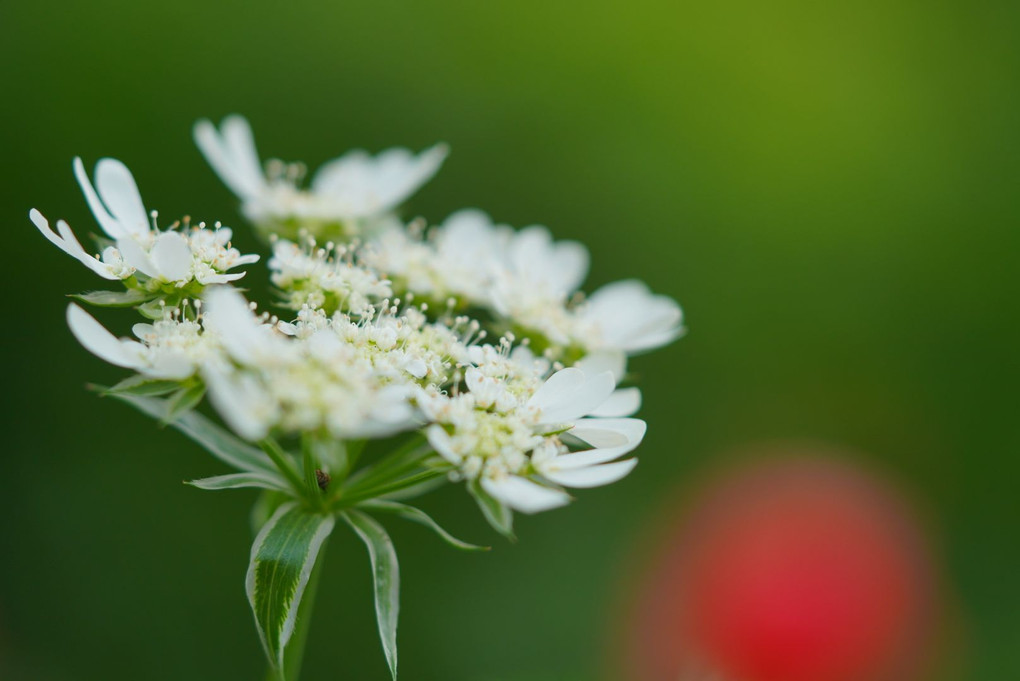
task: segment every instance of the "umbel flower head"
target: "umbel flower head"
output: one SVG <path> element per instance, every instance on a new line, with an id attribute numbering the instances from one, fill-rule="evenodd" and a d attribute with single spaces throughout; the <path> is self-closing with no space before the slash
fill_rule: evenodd
<path id="1" fill-rule="evenodd" d="M 125 165 L 117 160 L 108 158 L 100 160 L 95 170 L 96 184 L 94 188 L 79 157 L 73 163 L 75 175 L 90 208 L 105 236 L 100 254 L 89 255 L 64 220 L 58 221 L 56 232 L 38 210 L 31 210 L 30 218 L 42 234 L 55 245 L 107 280 L 123 282 L 128 290 L 117 296 L 109 292 L 93 301 L 105 300 L 109 304 L 128 304 L 155 303 L 142 307 L 142 313 L 154 318 L 163 317 L 159 304 L 177 305 L 186 298 L 199 295 L 205 286 L 236 281 L 244 276 L 244 272 L 229 272 L 237 267 L 257 262 L 261 256 L 255 254 L 243 255 L 230 244 L 233 231 L 217 222 L 212 230 L 203 223 L 192 226 L 189 217 L 167 230 L 159 230 L 156 224 L 156 212 L 147 213 L 133 176 Z"/>
<path id="2" fill-rule="evenodd" d="M 402 503 L 445 483 L 463 484 L 493 528 L 513 538 L 513 512 L 543 512 L 571 502 L 571 491 L 614 483 L 632 472 L 647 425 L 633 417 L 643 402 L 639 388 L 628 384 L 627 357 L 668 344 L 683 333 L 681 308 L 633 278 L 582 293 L 591 255 L 581 243 L 556 240 L 545 226 L 515 228 L 495 223 L 481 210 L 461 210 L 436 226 L 398 221 L 395 208 L 435 174 L 448 153 L 442 144 L 417 154 L 397 147 L 375 156 L 356 150 L 324 165 L 305 190 L 298 166 L 261 165 L 246 120 L 230 115 L 218 129 L 206 120 L 195 125 L 194 138 L 214 169 L 242 202 L 241 211 L 272 248 L 267 270 L 277 296 L 261 307 L 232 286 L 259 257 L 233 248 L 229 228 L 184 220 L 162 230 L 144 206 L 133 177 L 119 160 L 102 159 L 90 180 L 80 159 L 74 159 L 75 176 L 103 233 L 94 252 L 84 248 L 64 220 L 53 226 L 34 208 L 29 218 L 49 241 L 122 290 L 78 294 L 79 303 L 135 309 L 141 315 L 128 338 L 119 338 L 76 303 L 66 309 L 70 330 L 89 352 L 133 373 L 105 392 L 182 431 L 235 471 L 190 483 L 203 489 L 257 488 L 263 490 L 253 516 L 258 530 L 246 582 L 260 637 L 273 668 L 285 670 L 284 650 L 300 622 L 295 615 L 322 544 L 339 518 L 366 542 L 373 560 L 380 631 L 388 663 L 396 674 L 396 556 L 376 514 L 393 514 L 427 525 L 457 548 L 477 548 L 454 539 L 417 508 Z"/>
<path id="3" fill-rule="evenodd" d="M 263 170 L 249 123 L 242 117 L 235 115 L 224 118 L 219 130 L 208 120 L 199 121 L 194 128 L 195 141 L 213 169 L 242 202 L 242 211 L 266 237 L 273 234 L 294 238 L 303 229 L 318 237 L 340 237 L 356 235 L 391 214 L 393 210 L 436 174 L 447 154 L 446 145 L 438 144 L 416 155 L 405 148 L 392 148 L 373 156 L 362 150 L 353 150 L 323 165 L 314 175 L 307 190 L 299 186 L 305 175 L 304 165 L 274 161 Z"/>

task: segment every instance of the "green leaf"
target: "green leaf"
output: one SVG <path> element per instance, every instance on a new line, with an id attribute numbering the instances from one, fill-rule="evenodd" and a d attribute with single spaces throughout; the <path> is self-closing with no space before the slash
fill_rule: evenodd
<path id="1" fill-rule="evenodd" d="M 278 476 L 274 476 L 264 473 L 243 472 L 210 477 L 187 481 L 186 484 L 205 490 L 218 490 L 244 488 L 260 488 L 270 490 L 285 491 L 289 489 L 287 482 Z"/>
<path id="2" fill-rule="evenodd" d="M 214 456 L 231 466 L 246 471 L 275 473 L 276 469 L 271 460 L 260 450 L 243 442 L 199 413 L 192 410 L 169 424 L 202 446 Z M 120 393 L 114 393 L 109 396 L 131 405 L 143 413 L 160 421 L 166 421 L 169 412 L 166 400 Z"/>
<path id="3" fill-rule="evenodd" d="M 441 487 L 449 483 L 448 477 L 444 475 L 442 476 L 426 479 L 403 488 L 380 495 L 380 499 L 395 501 L 404 501 L 414 499 Z"/>
<path id="4" fill-rule="evenodd" d="M 144 396 L 158 396 L 170 393 L 181 388 L 180 382 L 166 380 L 154 379 L 138 374 L 127 378 L 104 391 L 104 394 L 123 393 Z"/>
<path id="5" fill-rule="evenodd" d="M 381 525 L 365 514 L 355 510 L 348 510 L 341 515 L 367 546 L 373 571 L 376 612 L 379 632 L 386 659 L 393 678 L 397 679 L 397 655 L 396 638 L 399 609 L 399 569 L 395 550 L 390 538 Z"/>
<path id="6" fill-rule="evenodd" d="M 272 665 L 277 669 L 283 669 L 285 648 L 295 629 L 299 606 L 321 546 L 332 530 L 335 522 L 333 516 L 311 513 L 293 502 L 280 507 L 259 533 L 254 542 L 246 582 L 246 590 L 263 646 Z"/>
<path id="7" fill-rule="evenodd" d="M 362 503 L 359 507 L 366 510 L 391 513 L 403 518 L 422 525 L 431 529 L 443 539 L 446 543 L 455 548 L 466 551 L 488 551 L 491 547 L 475 545 L 460 540 L 452 536 L 433 519 L 423 511 L 415 507 L 393 501 L 379 500 L 373 500 Z"/>
<path id="8" fill-rule="evenodd" d="M 76 294 L 71 294 L 70 297 L 87 304 L 100 307 L 131 307 L 142 303 L 151 298 L 153 294 L 134 289 L 123 291 L 95 291 Z"/>
<path id="9" fill-rule="evenodd" d="M 419 486 L 440 478 L 444 483 L 449 467 L 420 470 L 405 477 L 392 480 L 381 481 L 375 486 L 358 485 L 342 490 L 340 497 L 341 501 L 351 504 L 370 499 L 391 495 L 411 489 L 415 489 Z"/>
<path id="10" fill-rule="evenodd" d="M 513 529 L 513 513 L 508 507 L 492 497 L 482 489 L 477 480 L 472 480 L 468 485 L 468 490 L 475 499 L 485 518 L 496 531 L 512 541 L 517 541 Z"/>
<path id="11" fill-rule="evenodd" d="M 260 530 L 283 504 L 292 500 L 292 495 L 284 492 L 266 489 L 262 491 L 259 495 L 249 514 L 249 519 L 253 535 L 257 535 Z"/>
<path id="12" fill-rule="evenodd" d="M 205 394 L 206 390 L 205 385 L 200 382 L 193 385 L 182 388 L 167 399 L 166 403 L 167 407 L 167 414 L 165 419 L 160 423 L 163 425 L 169 425 L 194 409 L 201 401 Z"/>

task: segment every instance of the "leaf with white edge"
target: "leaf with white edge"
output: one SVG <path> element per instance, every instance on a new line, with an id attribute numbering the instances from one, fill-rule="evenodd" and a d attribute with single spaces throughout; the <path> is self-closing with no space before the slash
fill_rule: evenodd
<path id="1" fill-rule="evenodd" d="M 473 480 L 468 485 L 468 490 L 475 499 L 485 518 L 494 529 L 511 541 L 517 541 L 513 529 L 513 513 L 511 509 L 494 498 L 482 489 L 477 480 Z"/>
<path id="2" fill-rule="evenodd" d="M 206 390 L 205 385 L 201 383 L 197 383 L 183 388 L 166 399 L 167 413 L 165 420 L 161 421 L 162 425 L 167 425 L 172 423 L 194 409 L 201 401 L 205 394 Z"/>
<path id="3" fill-rule="evenodd" d="M 203 447 L 212 455 L 231 466 L 243 470 L 275 473 L 277 469 L 269 458 L 260 450 L 243 442 L 198 412 L 190 411 L 169 424 Z M 159 421 L 166 421 L 168 414 L 167 400 L 117 393 L 109 395 L 129 404 L 145 414 Z"/>
<path id="4" fill-rule="evenodd" d="M 458 539 L 450 534 L 433 519 L 423 511 L 415 507 L 393 501 L 381 500 L 372 500 L 358 505 L 363 509 L 372 511 L 392 513 L 407 520 L 420 524 L 431 529 L 452 547 L 466 551 L 489 551 L 491 547 L 481 546 L 468 543 Z"/>
<path id="5" fill-rule="evenodd" d="M 87 304 L 100 307 L 131 307 L 142 303 L 152 298 L 153 294 L 133 289 L 123 291 L 95 291 L 76 294 L 71 294 L 70 297 Z"/>
<path id="6" fill-rule="evenodd" d="M 104 391 L 104 394 L 122 393 L 143 396 L 160 396 L 179 390 L 181 386 L 180 382 L 174 381 L 155 379 L 140 374 L 136 374 L 123 380 Z"/>
<path id="7" fill-rule="evenodd" d="M 334 527 L 335 521 L 332 516 L 309 512 L 294 502 L 280 507 L 260 531 L 253 544 L 250 563 L 246 579 L 246 590 L 262 643 L 271 664 L 277 669 L 283 669 L 285 648 L 294 632 L 300 603 L 322 545 Z"/>
<path id="8" fill-rule="evenodd" d="M 282 505 L 292 500 L 291 491 L 284 492 L 266 489 L 262 491 L 253 505 L 249 515 L 249 520 L 253 535 L 256 535 L 261 529 Z"/>
<path id="9" fill-rule="evenodd" d="M 386 659 L 393 678 L 397 679 L 397 655 L 396 638 L 399 609 L 399 569 L 395 550 L 390 538 L 381 525 L 365 514 L 355 510 L 348 510 L 341 515 L 367 546 L 373 571 L 375 598 L 375 606 L 379 632 Z"/>
<path id="10" fill-rule="evenodd" d="M 205 490 L 217 490 L 247 488 L 259 488 L 277 491 L 286 491 L 290 489 L 286 481 L 279 476 L 274 476 L 264 473 L 243 472 L 210 477 L 187 481 L 184 483 Z"/>

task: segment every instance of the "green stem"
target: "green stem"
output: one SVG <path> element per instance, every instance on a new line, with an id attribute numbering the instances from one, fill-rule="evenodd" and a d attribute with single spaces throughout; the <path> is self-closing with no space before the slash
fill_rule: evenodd
<path id="1" fill-rule="evenodd" d="M 319 491 L 315 471 L 318 465 L 313 449 L 311 438 L 305 434 L 302 438 L 302 471 L 304 475 L 304 481 L 310 495 L 319 495 Z"/>
<path id="2" fill-rule="evenodd" d="M 260 446 L 291 484 L 298 495 L 305 498 L 305 490 L 304 483 L 301 478 L 296 472 L 288 454 L 280 447 L 280 445 L 270 438 L 266 438 L 259 443 Z"/>
<path id="3" fill-rule="evenodd" d="M 285 654 L 285 660 L 283 669 L 269 668 L 266 677 L 266 681 L 298 681 L 306 646 L 311 617 L 313 612 L 319 579 L 324 561 L 325 551 L 328 539 L 321 546 L 299 606 L 293 633 L 286 647 Z"/>

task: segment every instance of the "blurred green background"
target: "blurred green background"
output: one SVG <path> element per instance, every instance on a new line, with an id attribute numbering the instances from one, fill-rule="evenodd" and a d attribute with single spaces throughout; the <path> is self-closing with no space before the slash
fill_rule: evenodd
<path id="1" fill-rule="evenodd" d="M 0 500 L 0 678 L 41 680 L 261 678 L 263 663 L 242 587 L 249 547 L 247 492 L 205 493 L 179 481 L 225 471 L 185 439 L 83 388 L 121 375 L 77 346 L 63 323 L 64 293 L 99 287 L 100 281 L 43 240 L 26 219 L 31 206 L 84 232 L 96 229 L 71 175 L 71 156 L 121 158 L 133 169 L 149 208 L 235 225 L 242 245 L 253 247 L 232 198 L 190 143 L 190 125 L 199 117 L 241 112 L 251 119 L 262 154 L 318 164 L 351 147 L 424 146 L 443 139 L 454 150 L 442 172 L 407 208 L 436 220 L 464 206 L 478 206 L 511 224 L 545 223 L 560 237 L 585 240 L 594 255 L 590 286 L 633 275 L 683 303 L 691 333 L 664 351 L 637 359 L 650 429 L 637 471 L 620 485 L 584 492 L 570 508 L 519 521 L 520 544 L 508 546 L 487 528 L 461 488 L 430 496 L 425 507 L 456 534 L 497 547 L 488 555 L 455 554 L 418 527 L 389 523 L 402 561 L 401 666 L 405 678 L 432 681 L 574 681 L 602 678 L 607 645 L 645 533 L 665 522 L 657 512 L 736 446 L 780 438 L 811 439 L 851 447 L 911 495 L 929 527 L 946 585 L 951 631 L 964 659 L 948 678 L 1020 679 L 1017 351 L 1020 5 L 1010 2 L 885 0 L 856 3 L 490 2 L 68 1 L 0 4 L 1 217 L 5 225 L 4 442 Z M 341 532 L 331 544 L 306 662 L 307 680 L 386 678 L 373 622 L 367 558 L 352 538 Z"/>

